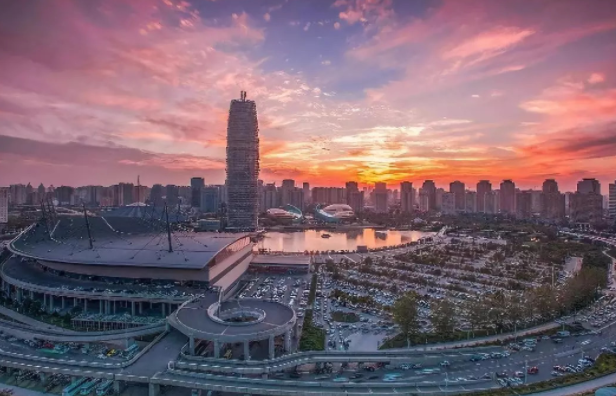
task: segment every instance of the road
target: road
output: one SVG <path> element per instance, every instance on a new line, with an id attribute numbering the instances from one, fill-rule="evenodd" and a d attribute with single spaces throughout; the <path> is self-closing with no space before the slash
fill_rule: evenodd
<path id="1" fill-rule="evenodd" d="M 575 395 L 579 393 L 591 391 L 598 388 L 610 385 L 616 383 L 616 373 L 615 373 L 594 380 L 588 381 L 574 385 L 543 392 L 535 393 L 531 394 L 534 396 L 558 396 Z"/>

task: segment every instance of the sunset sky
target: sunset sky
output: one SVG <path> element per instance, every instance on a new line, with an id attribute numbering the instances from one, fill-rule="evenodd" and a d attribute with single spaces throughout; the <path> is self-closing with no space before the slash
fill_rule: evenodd
<path id="1" fill-rule="evenodd" d="M 509 177 L 523 188 L 538 187 L 545 178 L 556 178 L 563 189 L 571 189 L 582 176 L 601 179 L 604 194 L 616 177 L 616 0 L 509 0 L 505 1 L 445 0 L 129 0 L 20 0 L 3 2 L 0 14 L 0 186 L 15 183 L 85 185 L 136 181 L 138 175 L 146 186 L 154 183 L 188 185 L 191 176 L 203 176 L 207 183 L 224 183 L 226 126 L 229 104 L 243 90 L 258 104 L 261 144 L 261 179 L 270 182 L 290 178 L 315 185 L 339 186 L 349 179 L 364 183 L 434 180 L 442 187 L 457 178 L 474 186 L 478 179 L 491 179 L 494 185 Z"/>

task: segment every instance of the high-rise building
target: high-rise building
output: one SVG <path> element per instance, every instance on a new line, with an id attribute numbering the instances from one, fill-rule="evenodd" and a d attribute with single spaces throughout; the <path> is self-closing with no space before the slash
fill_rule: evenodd
<path id="1" fill-rule="evenodd" d="M 504 180 L 500 185 L 500 212 L 507 214 L 515 214 L 515 197 L 516 191 L 514 182 L 511 180 Z"/>
<path id="2" fill-rule="evenodd" d="M 590 193 L 601 194 L 601 189 L 599 181 L 593 178 L 585 178 L 577 183 L 577 192 L 583 194 Z"/>
<path id="3" fill-rule="evenodd" d="M 516 217 L 519 219 L 528 219 L 532 217 L 532 197 L 533 195 L 531 191 L 520 191 L 516 193 Z"/>
<path id="4" fill-rule="evenodd" d="M 451 192 L 444 192 L 443 194 L 442 192 L 441 205 L 441 212 L 444 214 L 448 215 L 452 215 L 456 213 L 457 212 L 456 207 L 456 198 L 455 193 Z"/>
<path id="5" fill-rule="evenodd" d="M 436 189 L 435 204 L 435 210 L 442 210 L 442 202 L 443 196 L 446 192 L 444 188 L 438 188 Z"/>
<path id="6" fill-rule="evenodd" d="M 123 203 L 123 205 L 129 205 L 135 202 L 135 200 L 133 196 L 134 190 L 134 184 L 130 183 L 119 183 L 119 188 L 122 189 Z"/>
<path id="7" fill-rule="evenodd" d="M 430 199 L 429 194 L 425 189 L 424 191 L 423 187 L 419 189 L 418 197 L 419 197 L 418 201 L 419 209 L 422 212 L 426 212 L 430 210 L 429 201 Z"/>
<path id="8" fill-rule="evenodd" d="M 214 213 L 218 212 L 220 206 L 219 193 L 219 188 L 216 186 L 205 186 L 200 189 L 201 193 L 200 200 L 200 211 L 207 213 Z"/>
<path id="9" fill-rule="evenodd" d="M 228 197 L 227 208 L 228 228 L 234 230 L 243 230 L 247 231 L 256 230 L 258 225 L 258 188 L 259 166 L 259 133 L 256 103 L 250 100 L 246 100 L 246 92 L 242 91 L 240 100 L 231 100 L 229 113 L 227 135 L 227 177 L 226 182 Z"/>
<path id="10" fill-rule="evenodd" d="M 312 200 L 312 204 L 328 205 L 342 203 L 346 203 L 346 192 L 344 188 L 332 187 L 314 187 L 311 192 Z"/>
<path id="11" fill-rule="evenodd" d="M 565 196 L 559 192 L 558 183 L 553 179 L 546 179 L 543 184 L 541 199 L 541 208 L 540 212 L 543 219 L 553 221 L 558 221 L 564 218 L 565 214 Z"/>
<path id="12" fill-rule="evenodd" d="M 364 191 L 359 191 L 358 182 L 350 181 L 345 183 L 346 197 L 346 203 L 352 208 L 355 213 L 359 213 L 363 212 L 364 202 Z"/>
<path id="13" fill-rule="evenodd" d="M 149 200 L 152 206 L 161 207 L 163 206 L 163 197 L 165 196 L 165 192 L 164 187 L 160 184 L 154 184 L 152 187 L 150 194 L 150 198 Z"/>
<path id="14" fill-rule="evenodd" d="M 22 184 L 9 185 L 9 204 L 14 205 L 22 205 L 26 204 L 27 197 L 26 190 L 26 186 Z"/>
<path id="15" fill-rule="evenodd" d="M 414 208 L 414 203 L 413 186 L 411 182 L 405 181 L 400 184 L 400 193 L 401 191 L 400 197 L 401 211 L 404 212 L 409 213 L 413 212 Z"/>
<path id="16" fill-rule="evenodd" d="M 537 214 L 541 213 L 543 192 L 539 190 L 528 190 L 531 195 L 531 210 L 533 214 Z"/>
<path id="17" fill-rule="evenodd" d="M 465 197 L 465 184 L 459 181 L 455 181 L 450 184 L 450 192 L 454 194 L 455 200 L 455 211 L 460 212 L 465 211 L 466 204 Z"/>
<path id="18" fill-rule="evenodd" d="M 608 212 L 609 216 L 612 220 L 616 219 L 616 180 L 614 183 L 610 183 L 609 186 L 608 207 Z"/>
<path id="19" fill-rule="evenodd" d="M 9 195 L 9 188 L 5 187 L 0 187 L 0 229 L 4 228 L 4 226 L 8 221 L 8 217 Z"/>
<path id="20" fill-rule="evenodd" d="M 575 223 L 588 224 L 595 224 L 600 222 L 603 217 L 603 198 L 600 192 L 601 191 L 600 184 L 596 179 L 584 179 L 578 183 L 576 193 L 570 195 L 570 214 L 571 218 Z"/>
<path id="21" fill-rule="evenodd" d="M 167 206 L 171 208 L 170 210 L 174 210 L 179 205 L 180 201 L 179 187 L 175 185 L 167 185 L 165 188 L 165 199 Z"/>
<path id="22" fill-rule="evenodd" d="M 201 190 L 205 187 L 204 178 L 200 177 L 192 177 L 191 180 L 191 206 L 196 208 L 202 206 L 201 203 L 202 197 Z"/>
<path id="23" fill-rule="evenodd" d="M 291 179 L 284 179 L 280 188 L 280 202 L 281 206 L 285 206 L 285 205 L 289 204 L 293 205 L 292 201 L 293 201 L 292 197 L 294 193 L 295 187 L 295 181 Z"/>
<path id="24" fill-rule="evenodd" d="M 263 199 L 261 207 L 260 205 L 262 211 L 265 211 L 269 209 L 276 208 L 280 206 L 278 191 L 274 183 L 267 183 L 263 188 Z"/>
<path id="25" fill-rule="evenodd" d="M 485 197 L 487 193 L 492 191 L 492 187 L 490 181 L 486 180 L 480 180 L 477 185 L 477 196 L 476 200 L 477 204 L 477 212 L 483 213 L 486 212 L 485 207 Z"/>
<path id="26" fill-rule="evenodd" d="M 477 211 L 477 193 L 469 190 L 465 192 L 465 212 L 470 213 L 476 213 Z"/>
<path id="27" fill-rule="evenodd" d="M 388 195 L 386 185 L 386 183 L 382 182 L 375 182 L 375 208 L 376 212 L 382 213 L 386 213 L 388 210 Z"/>
<path id="28" fill-rule="evenodd" d="M 57 198 L 59 205 L 71 205 L 72 201 L 72 197 L 74 193 L 75 188 L 68 186 L 61 186 L 55 189 L 56 200 Z"/>
<path id="29" fill-rule="evenodd" d="M 426 211 L 437 210 L 437 189 L 434 181 L 430 180 L 425 180 L 422 185 L 423 192 L 427 197 L 428 202 L 427 203 L 427 207 Z"/>
<path id="30" fill-rule="evenodd" d="M 485 205 L 484 208 L 484 213 L 489 214 L 495 214 L 499 213 L 500 207 L 500 190 L 492 190 L 485 193 L 484 200 Z"/>
<path id="31" fill-rule="evenodd" d="M 311 202 L 310 201 L 311 195 L 310 186 L 308 182 L 304 182 L 302 186 L 304 199 L 304 206 L 308 206 Z"/>

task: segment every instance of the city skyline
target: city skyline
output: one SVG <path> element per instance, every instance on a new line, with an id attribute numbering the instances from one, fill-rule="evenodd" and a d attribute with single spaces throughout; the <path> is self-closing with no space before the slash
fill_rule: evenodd
<path id="1" fill-rule="evenodd" d="M 365 185 L 380 182 L 398 186 L 410 180 L 417 189 L 424 180 L 434 180 L 440 188 L 458 180 L 473 188 L 480 179 L 492 180 L 494 189 L 503 179 L 512 179 L 520 189 L 540 189 L 544 179 L 557 179 L 561 191 L 574 191 L 581 178 L 598 178 L 604 194 L 616 168 L 616 85 L 615 81 L 616 3 L 596 0 L 591 8 L 578 1 L 536 1 L 528 3 L 435 1 L 423 2 L 344 0 L 311 2 L 271 1 L 184 2 L 157 1 L 89 3 L 75 2 L 13 2 L 0 16 L 0 61 L 4 72 L 0 77 L 0 185 L 23 183 L 63 185 L 113 184 L 133 181 L 140 174 L 145 184 L 188 185 L 191 177 L 203 177 L 206 184 L 224 184 L 228 103 L 242 90 L 259 105 L 261 177 L 266 183 L 286 179 L 310 182 L 310 186 L 343 186 L 349 180 Z"/>

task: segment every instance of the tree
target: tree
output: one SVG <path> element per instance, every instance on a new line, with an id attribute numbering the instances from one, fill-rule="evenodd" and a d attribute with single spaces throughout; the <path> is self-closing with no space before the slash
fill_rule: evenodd
<path id="1" fill-rule="evenodd" d="M 399 324 L 402 335 L 407 339 L 407 346 L 410 347 L 410 339 L 414 337 L 419 333 L 418 312 L 417 308 L 418 302 L 418 295 L 413 291 L 406 293 L 395 302 L 392 309 L 394 323 Z"/>
<path id="2" fill-rule="evenodd" d="M 0 389 L 0 396 L 12 396 L 14 394 L 13 390 L 9 389 Z"/>
<path id="3" fill-rule="evenodd" d="M 529 297 L 529 306 L 533 307 L 535 313 L 539 315 L 543 319 L 550 319 L 556 316 L 556 312 L 558 307 L 557 296 L 555 290 L 549 285 L 543 285 L 532 290 Z"/>
<path id="4" fill-rule="evenodd" d="M 445 339 L 450 337 L 453 333 L 456 325 L 455 314 L 455 308 L 452 302 L 448 299 L 442 299 L 431 303 L 431 321 L 438 335 Z"/>
<path id="5" fill-rule="evenodd" d="M 486 322 L 487 316 L 487 312 L 485 302 L 483 297 L 479 297 L 479 300 L 466 300 L 464 304 L 464 317 L 469 323 L 471 327 L 471 331 L 474 338 L 474 331 L 482 327 Z"/>

